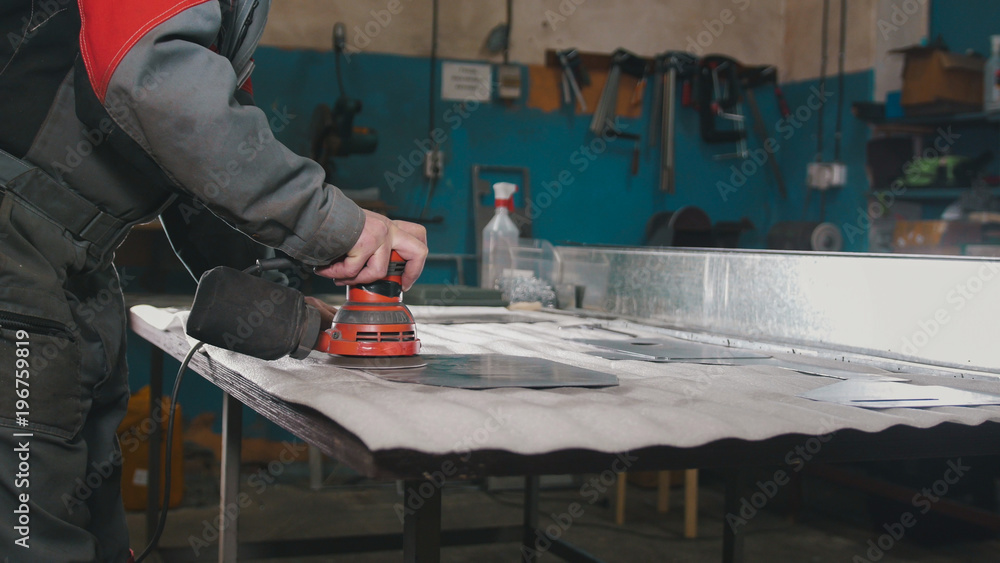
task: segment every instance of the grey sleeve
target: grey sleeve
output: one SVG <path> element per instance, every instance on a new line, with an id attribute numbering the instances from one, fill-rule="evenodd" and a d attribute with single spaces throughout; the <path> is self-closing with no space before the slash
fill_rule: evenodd
<path id="1" fill-rule="evenodd" d="M 235 227 L 261 243 L 279 249 L 307 265 L 326 265 L 347 252 L 358 241 L 365 222 L 364 212 L 338 189 L 326 183 L 321 165 L 297 155 L 274 138 L 265 113 L 258 107 L 240 105 L 234 97 L 238 80 L 229 61 L 209 49 L 220 27 L 220 12 L 218 2 L 206 2 L 183 11 L 154 28 L 126 53 L 110 79 L 104 103 L 110 115 L 159 165 L 185 191 Z"/>

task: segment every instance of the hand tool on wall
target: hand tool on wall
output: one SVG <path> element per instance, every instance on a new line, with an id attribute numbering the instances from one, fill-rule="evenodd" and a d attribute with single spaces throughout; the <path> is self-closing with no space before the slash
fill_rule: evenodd
<path id="1" fill-rule="evenodd" d="M 661 163 L 659 185 L 662 192 L 675 193 L 674 168 L 674 134 L 676 118 L 676 92 L 678 80 L 690 78 L 694 74 L 697 59 L 691 54 L 684 52 L 667 52 L 657 57 L 654 63 L 654 93 L 649 132 L 649 143 L 651 147 L 659 137 L 661 144 Z"/>
<path id="2" fill-rule="evenodd" d="M 333 43 L 338 93 L 338 97 L 332 108 L 326 104 L 320 104 L 314 110 L 311 121 L 309 134 L 310 142 L 310 157 L 324 167 L 327 181 L 331 181 L 336 171 L 334 157 L 341 157 L 353 154 L 370 154 L 376 150 L 378 142 L 377 132 L 373 129 L 354 125 L 355 117 L 362 111 L 362 101 L 348 97 L 343 82 L 341 68 L 341 59 L 346 46 L 346 33 L 344 24 L 339 22 L 334 26 Z"/>
<path id="3" fill-rule="evenodd" d="M 641 136 L 638 134 L 613 131 L 612 134 L 614 139 L 621 139 L 632 140 L 634 144 L 630 168 L 630 173 L 634 176 L 638 174 L 641 150 Z"/>
<path id="4" fill-rule="evenodd" d="M 746 142 L 745 121 L 740 105 L 741 99 L 738 75 L 738 63 L 733 59 L 717 55 L 703 57 L 698 63 L 696 90 L 700 120 L 701 136 L 706 143 L 737 143 L 736 153 L 716 155 L 715 159 L 734 158 L 746 158 L 748 154 Z M 734 129 L 724 130 L 717 127 L 717 117 L 734 123 Z"/>
<path id="5" fill-rule="evenodd" d="M 753 88 L 765 84 L 773 84 L 780 113 L 784 119 L 791 115 L 778 84 L 777 79 L 777 69 L 772 65 L 756 67 L 741 67 L 740 74 L 745 96 L 753 118 L 753 128 L 761 146 L 765 146 L 769 137 L 760 108 Z M 774 175 L 780 196 L 785 200 L 787 197 L 787 187 L 781 170 L 774 155 L 770 154 L 767 159 L 769 167 Z"/>
<path id="6" fill-rule="evenodd" d="M 578 103 L 581 112 L 588 112 L 587 104 L 582 94 L 581 87 L 590 85 L 590 77 L 582 63 L 579 53 L 575 48 L 557 52 L 558 59 L 563 70 L 562 85 L 564 103 L 568 104 L 574 100 Z"/>
<path id="7" fill-rule="evenodd" d="M 653 91 L 651 108 L 647 134 L 647 145 L 652 148 L 659 141 L 662 126 L 664 103 L 664 94 L 666 75 L 665 55 L 660 55 L 654 58 L 653 65 Z"/>
<path id="8" fill-rule="evenodd" d="M 644 76 L 647 65 L 646 61 L 640 57 L 624 49 L 618 49 L 612 55 L 611 67 L 599 101 L 595 109 L 590 126 L 590 131 L 596 135 L 603 134 L 608 119 L 613 119 L 618 98 L 618 91 L 622 72 L 640 79 Z"/>

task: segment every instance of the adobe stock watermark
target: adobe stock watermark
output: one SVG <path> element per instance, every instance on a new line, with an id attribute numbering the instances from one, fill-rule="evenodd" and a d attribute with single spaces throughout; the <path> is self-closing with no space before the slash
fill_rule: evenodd
<path id="1" fill-rule="evenodd" d="M 553 31 L 557 31 L 559 26 L 567 21 L 570 17 L 574 15 L 579 7 L 584 4 L 588 0 L 561 0 L 558 5 L 556 11 L 549 9 L 545 10 L 544 16 L 547 24 Z"/>
<path id="2" fill-rule="evenodd" d="M 564 193 L 564 189 L 574 183 L 577 175 L 586 172 L 595 161 L 608 151 L 611 142 L 621 137 L 628 127 L 628 123 L 624 122 L 620 116 L 615 116 L 613 120 L 609 118 L 605 123 L 600 135 L 594 136 L 589 143 L 581 144 L 569 157 L 569 162 L 574 168 L 565 168 L 556 174 L 556 178 L 541 183 L 541 189 L 532 194 L 530 210 L 526 221 L 535 221 Z M 526 220 L 516 216 L 512 217 L 519 228 Z"/>
<path id="3" fill-rule="evenodd" d="M 916 526 L 918 514 L 913 511 L 904 511 L 895 521 L 883 524 L 884 533 L 866 542 L 868 548 L 864 554 L 857 554 L 853 556 L 852 563 L 873 563 L 879 561 L 904 538 L 908 530 Z M 915 509 L 919 509 L 919 515 L 925 515 L 931 510 L 934 504 L 941 500 L 955 484 L 971 470 L 971 466 L 963 465 L 961 458 L 947 461 L 947 468 L 941 478 L 933 482 L 929 487 L 924 487 L 911 498 L 911 506 Z"/>
<path id="4" fill-rule="evenodd" d="M 263 127 L 242 139 L 236 146 L 237 158 L 232 158 L 217 169 L 210 169 L 206 172 L 209 178 L 202 188 L 201 193 L 195 195 L 191 204 L 185 202 L 178 204 L 178 210 L 186 224 L 190 224 L 192 218 L 205 211 L 208 203 L 222 195 L 225 189 L 234 183 L 258 157 L 260 153 L 277 141 L 275 134 L 284 130 L 298 115 L 290 112 L 286 105 L 267 116 L 267 127 Z"/>
<path id="5" fill-rule="evenodd" d="M 219 513 L 211 520 L 207 519 L 202 521 L 202 527 L 200 535 L 191 534 L 188 538 L 189 546 L 196 557 L 200 555 L 202 549 L 209 547 L 218 540 L 222 532 L 232 526 L 237 520 L 241 512 L 253 504 L 255 498 L 245 491 L 240 491 L 236 499 L 220 509 Z M 267 465 L 248 477 L 247 484 L 258 497 L 283 474 L 286 468 L 297 460 L 301 454 L 308 450 L 308 446 L 304 443 L 292 443 L 286 441 L 277 458 L 271 461 Z"/>
<path id="6" fill-rule="evenodd" d="M 913 17 L 919 13 L 927 4 L 927 0 L 897 0 L 892 3 L 890 14 L 888 19 L 880 18 L 877 22 L 878 29 L 881 34 L 883 39 L 886 40 L 893 34 L 909 23 Z"/>
<path id="7" fill-rule="evenodd" d="M 351 40 L 344 47 L 345 60 L 350 64 L 352 55 L 358 54 L 371 45 L 372 41 L 391 25 L 395 17 L 401 14 L 405 8 L 413 0 L 388 0 L 382 9 L 374 9 L 369 12 L 370 18 L 362 24 L 353 26 L 350 34 Z"/>
<path id="8" fill-rule="evenodd" d="M 397 165 L 395 170 L 385 170 L 384 175 L 384 180 L 390 192 L 394 192 L 398 186 L 402 184 L 422 167 L 427 154 L 436 148 L 445 144 L 454 132 L 463 126 L 466 121 L 484 104 L 475 98 L 454 103 L 442 113 L 442 118 L 447 125 L 447 129 L 440 127 L 433 129 L 427 136 L 413 140 L 414 149 L 405 155 L 397 155 Z M 476 97 L 484 97 L 493 89 L 490 81 L 480 81 L 477 86 L 475 92 Z"/>
<path id="9" fill-rule="evenodd" d="M 127 121 L 130 109 L 137 102 L 141 102 L 169 78 L 169 74 L 158 67 L 154 67 L 143 73 L 139 79 L 139 86 L 132 90 L 124 93 L 111 92 L 106 99 L 108 115 L 100 119 L 95 127 L 83 129 L 80 133 L 83 138 L 75 143 L 66 146 L 62 161 L 51 161 L 49 166 L 63 175 L 68 175 L 83 163 L 84 159 L 92 154 L 101 145 L 105 142 L 109 134 L 114 130 L 116 122 L 123 123 Z"/>
<path id="10" fill-rule="evenodd" d="M 30 15 L 20 19 L 22 33 L 8 32 L 7 39 L 12 49 L 15 54 L 36 36 L 39 30 L 43 26 L 55 15 L 69 9 L 70 0 L 39 0 L 31 3 L 32 9 Z"/>
<path id="11" fill-rule="evenodd" d="M 941 332 L 952 320 L 952 314 L 961 311 L 981 293 L 986 286 L 1000 274 L 1000 264 L 990 261 L 983 263 L 975 274 L 962 282 L 958 283 L 946 293 L 945 300 L 952 308 L 940 307 L 935 310 L 933 314 L 918 321 L 916 330 L 902 338 L 900 351 L 904 354 L 915 355 L 930 343 L 933 338 Z"/>
<path id="12" fill-rule="evenodd" d="M 693 385 L 686 385 L 683 390 L 684 399 L 681 404 L 688 404 L 694 401 L 706 392 L 727 373 L 725 366 L 709 365 L 703 370 L 696 375 Z"/>
<path id="13" fill-rule="evenodd" d="M 415 489 L 411 489 L 409 495 L 400 502 L 394 504 L 393 509 L 400 523 L 404 523 L 405 517 L 409 515 L 414 515 L 439 489 L 443 488 L 448 479 L 456 476 L 460 469 L 452 460 L 445 460 L 438 470 L 425 474 L 425 480 Z M 490 435 L 498 431 L 510 420 L 511 416 L 499 408 L 492 408 L 488 410 L 490 416 L 481 426 L 465 436 L 453 445 L 453 452 L 460 454 L 459 459 L 463 462 L 467 462 L 471 459 L 474 449 L 486 443 Z"/>
<path id="14" fill-rule="evenodd" d="M 791 482 L 792 474 L 800 472 L 819 454 L 825 444 L 832 440 L 835 435 L 835 430 L 821 435 L 811 437 L 787 452 L 784 460 L 791 473 L 784 469 L 779 469 L 774 472 L 770 479 L 756 482 L 754 492 L 743 496 L 739 502 L 739 510 L 735 512 L 730 512 L 725 515 L 726 523 L 735 534 L 740 526 L 745 526 L 763 510 L 777 495 L 782 488 Z M 822 429 L 834 428 L 835 419 L 828 415 L 822 422 Z"/>
<path id="15" fill-rule="evenodd" d="M 624 474 L 634 465 L 639 458 L 627 452 L 618 455 L 609 468 L 596 475 L 583 484 L 579 490 L 579 495 L 586 503 L 573 501 L 563 511 L 550 513 L 552 523 L 536 531 L 532 546 L 521 545 L 522 560 L 533 561 L 541 555 L 549 551 L 555 542 L 559 540 L 573 525 L 577 521 L 585 515 L 587 507 L 593 505 L 599 501 L 602 495 L 620 479 L 625 478 Z"/>
<path id="16" fill-rule="evenodd" d="M 702 20 L 702 29 L 693 36 L 689 35 L 686 38 L 686 51 L 700 57 L 704 55 L 716 40 L 721 37 L 727 27 L 736 22 L 736 13 L 731 9 L 727 8 L 720 11 L 719 16 L 710 20 Z M 750 5 L 751 0 L 731 0 L 732 4 L 741 12 L 746 11 Z"/>
<path id="17" fill-rule="evenodd" d="M 937 158 L 949 152 L 951 147 L 961 138 L 960 134 L 953 132 L 951 126 L 939 128 L 932 145 L 924 149 L 921 154 L 908 161 L 903 167 L 903 177 L 896 179 L 887 190 L 875 191 L 875 201 L 870 202 L 866 208 L 857 207 L 857 218 L 854 223 L 843 223 L 841 228 L 848 240 L 852 243 L 860 236 L 864 236 L 866 231 L 871 227 L 873 220 L 883 217 L 894 204 L 898 197 L 906 193 L 908 188 L 902 178 L 908 176 L 917 165 L 918 159 L 923 158 Z"/>
<path id="18" fill-rule="evenodd" d="M 748 156 L 738 165 L 734 164 L 730 166 L 730 175 L 727 182 L 719 180 L 716 184 L 716 188 L 723 202 L 728 202 L 731 195 L 736 193 L 753 177 L 783 148 L 782 142 L 790 141 L 817 112 L 836 95 L 832 92 L 813 86 L 805 102 L 797 107 L 789 116 L 779 119 L 775 124 L 776 135 L 769 137 L 762 142 L 762 146 L 750 150 Z M 782 135 L 780 141 L 776 134 Z"/>
<path id="19" fill-rule="evenodd" d="M 101 289 L 84 301 L 77 303 L 74 308 L 75 315 L 87 323 L 94 321 L 101 312 L 110 307 L 123 306 L 121 292 L 137 277 L 123 273 L 118 277 L 113 277 L 108 280 L 106 287 Z M 52 335 L 47 342 L 36 350 L 32 367 L 36 374 L 40 374 L 68 348 L 76 343 L 70 336 L 79 332 L 79 327 L 76 322 L 71 322 L 66 327 L 66 334 Z"/>

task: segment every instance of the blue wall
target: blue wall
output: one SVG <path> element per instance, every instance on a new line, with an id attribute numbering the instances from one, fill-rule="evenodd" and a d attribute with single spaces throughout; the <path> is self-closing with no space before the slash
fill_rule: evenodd
<path id="1" fill-rule="evenodd" d="M 971 49 L 985 56 L 990 55 L 990 34 L 1000 34 L 1000 3 L 995 0 L 932 0 L 930 11 L 930 30 L 929 39 L 933 40 L 939 35 L 943 36 L 944 40 L 952 51 L 961 53 Z"/>
<path id="2" fill-rule="evenodd" d="M 790 106 L 803 120 L 781 124 L 774 97 L 767 87 L 757 91 L 767 128 L 778 143 L 777 157 L 791 192 L 787 200 L 779 200 L 771 172 L 762 166 L 736 191 L 721 197 L 718 182 L 729 183 L 738 160 L 714 161 L 713 155 L 732 151 L 732 145 L 708 145 L 700 141 L 696 111 L 680 107 L 677 128 L 677 194 L 667 195 L 657 191 L 658 151 L 644 149 L 639 172 L 635 177 L 629 171 L 633 146 L 632 141 L 613 141 L 605 152 L 591 162 L 579 152 L 595 140 L 588 130 L 589 116 L 572 116 L 568 110 L 549 113 L 527 108 L 523 102 L 513 104 L 491 103 L 468 108 L 449 102 L 436 102 L 437 126 L 445 129 L 445 174 L 430 203 L 426 216 L 444 215 L 444 224 L 427 226 L 432 252 L 474 252 L 474 234 L 470 217 L 471 167 L 475 164 L 528 166 L 536 203 L 547 185 L 558 194 L 534 223 L 534 236 L 554 241 L 632 245 L 641 244 L 646 221 L 656 212 L 694 204 L 706 210 L 713 221 L 735 221 L 747 216 L 758 228 L 744 235 L 743 247 L 763 248 L 767 231 L 776 221 L 803 219 L 805 167 L 815 154 L 817 112 L 807 108 L 817 81 L 783 85 Z M 417 216 L 426 196 L 426 184 L 419 170 L 390 190 L 385 172 L 398 173 L 399 163 L 428 138 L 428 59 L 364 53 L 354 55 L 342 69 L 347 93 L 364 101 L 364 109 L 355 123 L 377 129 L 380 141 L 377 153 L 340 159 L 336 185 L 353 190 L 378 185 L 383 199 L 393 206 L 396 215 Z M 296 116 L 276 137 L 305 154 L 310 116 L 317 103 L 333 103 L 337 96 L 333 54 L 263 48 L 257 51 L 254 80 L 256 103 L 270 113 L 290 112 Z M 872 72 L 849 74 L 846 80 L 845 127 L 843 160 L 849 164 L 849 187 L 829 196 L 826 219 L 841 223 L 853 220 L 866 189 L 863 160 L 867 129 L 850 115 L 850 101 L 871 99 Z M 832 136 L 835 120 L 834 97 L 826 104 L 826 159 L 832 159 Z M 432 283 L 454 278 L 449 267 L 429 267 L 421 281 Z M 646 134 L 645 119 L 623 120 L 625 131 Z M 819 196 L 812 198 L 804 219 L 819 220 Z M 553 185 L 564 169 L 572 183 L 559 189 Z M 848 245 L 850 250 L 865 250 L 865 240 Z M 835 84 L 830 80 L 826 89 L 835 93 Z M 751 136 L 751 150 L 760 144 Z"/>

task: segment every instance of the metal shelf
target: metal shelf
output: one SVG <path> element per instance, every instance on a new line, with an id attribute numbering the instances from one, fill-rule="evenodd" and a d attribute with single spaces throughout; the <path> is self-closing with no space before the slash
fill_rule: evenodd
<path id="1" fill-rule="evenodd" d="M 944 125 L 958 123 L 975 123 L 1000 124 L 1000 113 L 972 112 L 968 113 L 920 116 L 906 116 L 895 118 L 889 118 L 861 119 L 872 125 L 881 126 L 906 125 L 913 126 L 927 126 Z"/>
<path id="2" fill-rule="evenodd" d="M 893 194 L 888 190 L 874 190 L 869 193 L 869 197 L 876 197 L 877 194 L 886 194 L 900 200 L 921 201 L 941 201 L 954 200 L 974 188 L 968 187 L 961 188 L 907 188 L 905 192 L 901 194 Z M 1000 187 L 991 187 L 986 190 L 993 195 L 1000 196 Z"/>

